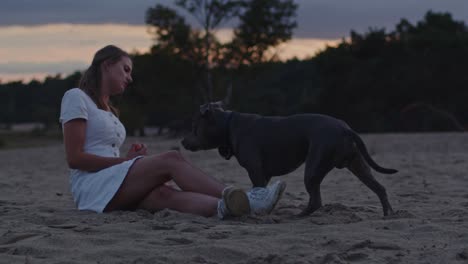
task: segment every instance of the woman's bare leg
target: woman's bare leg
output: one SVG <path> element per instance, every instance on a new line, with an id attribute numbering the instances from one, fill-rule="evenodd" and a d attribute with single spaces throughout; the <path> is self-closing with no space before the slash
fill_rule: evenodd
<path id="1" fill-rule="evenodd" d="M 105 211 L 109 211 L 119 209 L 129 209 L 133 208 L 142 201 L 155 189 L 161 186 L 167 181 L 172 180 L 184 191 L 208 195 L 220 199 L 222 191 L 225 187 L 221 182 L 205 174 L 185 160 L 179 152 L 175 151 L 170 151 L 162 154 L 143 157 L 136 161 L 130 169 L 122 184 L 116 194 L 106 207 Z"/>
<path id="2" fill-rule="evenodd" d="M 164 185 L 156 188 L 148 194 L 144 200 L 139 203 L 138 208 L 154 212 L 165 208 L 187 213 L 189 213 L 209 217 L 215 215 L 217 211 L 218 198 L 203 194 L 190 192 L 180 191 L 168 186 Z"/>

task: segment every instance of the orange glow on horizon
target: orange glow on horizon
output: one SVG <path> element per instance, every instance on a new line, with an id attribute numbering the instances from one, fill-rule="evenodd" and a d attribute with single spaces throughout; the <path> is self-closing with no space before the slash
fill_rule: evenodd
<path id="1" fill-rule="evenodd" d="M 96 51 L 105 45 L 114 44 L 129 52 L 147 53 L 154 42 L 145 25 L 105 24 L 50 24 L 37 26 L 14 26 L 0 27 L 0 81 L 3 83 L 16 80 L 21 80 L 28 82 L 33 79 L 42 80 L 47 76 L 54 76 L 60 73 L 65 76 L 79 69 L 70 70 L 70 63 L 67 68 L 59 65 L 65 65 L 69 62 L 78 62 L 82 65 L 88 65 Z M 290 41 L 282 44 L 272 50 L 280 59 L 285 60 L 294 58 L 303 59 L 312 57 L 320 50 L 324 49 L 327 45 L 332 46 L 339 42 L 339 40 L 321 39 L 303 39 L 295 38 Z M 10 65 L 14 63 L 23 65 L 34 64 L 50 64 L 46 69 L 34 71 L 30 69 L 23 72 L 12 72 Z M 232 29 L 220 29 L 216 33 L 220 41 L 224 42 L 229 41 L 232 36 Z M 56 65 L 53 69 L 51 64 Z"/>

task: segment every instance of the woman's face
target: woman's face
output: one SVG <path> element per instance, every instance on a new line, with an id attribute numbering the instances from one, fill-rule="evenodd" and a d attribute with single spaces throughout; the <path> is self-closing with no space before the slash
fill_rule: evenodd
<path id="1" fill-rule="evenodd" d="M 122 56 L 118 62 L 114 63 L 109 63 L 104 66 L 102 79 L 103 81 L 102 86 L 104 94 L 111 95 L 122 94 L 129 84 L 133 81 L 131 76 L 133 64 L 130 58 L 126 56 Z"/>

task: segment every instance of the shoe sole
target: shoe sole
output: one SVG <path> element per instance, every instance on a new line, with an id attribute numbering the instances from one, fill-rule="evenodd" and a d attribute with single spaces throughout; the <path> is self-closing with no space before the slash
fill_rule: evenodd
<path id="1" fill-rule="evenodd" d="M 271 210 L 268 211 L 268 214 L 270 214 L 276 206 L 276 205 L 282 196 L 283 193 L 285 189 L 287 184 L 286 183 L 286 182 L 281 181 L 279 184 L 279 191 L 277 195 L 277 197 L 274 202 L 272 208 L 271 206 Z"/>
<path id="2" fill-rule="evenodd" d="M 250 213 L 250 204 L 248 198 L 246 194 L 242 189 L 232 188 L 230 189 L 226 189 L 223 193 L 223 199 L 228 210 L 231 216 L 239 216 L 246 215 Z"/>

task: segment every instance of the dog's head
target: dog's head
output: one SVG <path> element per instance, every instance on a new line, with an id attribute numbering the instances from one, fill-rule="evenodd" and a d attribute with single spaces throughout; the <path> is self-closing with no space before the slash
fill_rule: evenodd
<path id="1" fill-rule="evenodd" d="M 225 119 L 227 112 L 224 111 L 222 102 L 213 102 L 201 105 L 198 111 L 193 115 L 191 132 L 183 138 L 182 142 L 181 142 L 185 149 L 192 151 L 205 150 L 217 148 L 223 144 L 225 140 Z"/>

